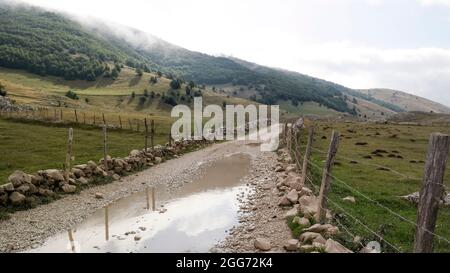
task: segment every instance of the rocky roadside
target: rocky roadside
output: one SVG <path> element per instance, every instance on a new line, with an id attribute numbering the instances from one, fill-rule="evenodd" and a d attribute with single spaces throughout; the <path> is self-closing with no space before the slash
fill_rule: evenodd
<path id="1" fill-rule="evenodd" d="M 281 252 L 285 252 L 282 244 L 291 238 L 291 232 L 283 218 L 284 210 L 277 205 L 278 195 L 272 191 L 276 186 L 276 174 L 273 169 L 277 162 L 277 155 L 274 153 L 267 152 L 259 154 L 257 158 L 252 163 L 252 167 L 250 173 L 246 181 L 251 190 L 250 196 L 243 200 L 240 206 L 240 212 L 239 225 L 229 231 L 229 236 L 222 242 L 212 249 L 212 252 L 229 252 L 236 253 L 261 251 L 255 247 L 255 243 L 258 239 L 259 248 L 266 251 Z"/>
<path id="2" fill-rule="evenodd" d="M 285 150 L 281 150 L 277 153 L 264 153 L 258 157 L 252 169 L 252 174 L 249 178 L 249 184 L 253 191 L 247 199 L 242 201 L 241 210 L 240 225 L 230 230 L 228 237 L 214 248 L 212 252 L 291 252 L 314 253 L 322 252 L 333 253 L 351 253 L 351 251 L 335 240 L 332 239 L 342 231 L 331 223 L 332 215 L 331 211 L 327 211 L 327 224 L 315 224 L 318 200 L 311 189 L 302 184 L 297 168 Z M 288 220 L 300 231 L 296 238 L 288 225 Z M 361 252 L 370 252 L 366 249 Z"/>

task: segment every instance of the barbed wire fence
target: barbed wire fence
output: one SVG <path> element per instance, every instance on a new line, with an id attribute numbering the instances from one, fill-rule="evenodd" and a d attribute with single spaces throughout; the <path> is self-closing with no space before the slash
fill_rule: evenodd
<path id="1" fill-rule="evenodd" d="M 415 228 L 414 252 L 431 252 L 433 249 L 433 239 L 437 238 L 440 242 L 444 242 L 450 245 L 450 240 L 447 238 L 434 232 L 436 224 L 437 211 L 439 206 L 439 201 L 432 203 L 426 201 L 433 197 L 439 197 L 431 200 L 438 200 L 447 187 L 443 184 L 444 170 L 450 144 L 450 137 L 442 134 L 431 134 L 427 162 L 425 169 L 425 174 L 420 197 L 417 221 L 415 222 L 411 220 L 366 194 L 352 186 L 347 182 L 333 175 L 330 168 L 321 167 L 310 159 L 310 153 L 308 153 L 308 149 L 322 154 L 327 156 L 327 163 L 333 165 L 334 161 L 328 162 L 330 155 L 330 150 L 328 153 L 312 146 L 311 136 L 310 135 L 304 155 L 300 152 L 301 148 L 299 137 L 301 130 L 294 131 L 291 124 L 283 125 L 284 130 L 282 134 L 284 139 L 281 143 L 285 144 L 290 156 L 294 158 L 294 163 L 298 166 L 303 166 L 312 167 L 317 172 L 323 171 L 323 176 L 327 176 L 333 181 L 333 185 L 344 188 L 360 196 L 371 204 L 395 217 L 401 221 L 410 225 Z M 361 219 L 352 214 L 337 202 L 331 199 L 327 194 L 323 194 L 324 182 L 328 179 L 322 179 L 322 184 L 319 188 L 313 181 L 311 175 L 311 171 L 301 170 L 302 176 L 302 181 L 307 182 L 322 199 L 334 206 L 333 207 L 353 220 L 357 224 L 391 248 L 396 252 L 403 252 L 402 248 L 386 240 L 383 235 L 375 231 Z M 419 179 L 402 173 L 386 166 L 364 162 L 363 164 L 384 168 L 401 177 L 406 179 L 419 181 Z M 341 223 L 338 217 L 333 217 L 333 220 L 352 238 L 357 237 L 345 225 Z M 340 155 L 336 156 L 349 161 L 354 161 L 354 159 Z M 310 129 L 310 134 L 315 132 Z"/>

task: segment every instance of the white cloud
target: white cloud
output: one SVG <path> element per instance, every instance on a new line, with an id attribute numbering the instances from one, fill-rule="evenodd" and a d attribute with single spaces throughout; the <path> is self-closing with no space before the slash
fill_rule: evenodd
<path id="1" fill-rule="evenodd" d="M 352 88 L 369 88 L 380 87 L 396 89 L 412 93 L 421 96 L 426 97 L 450 106 L 450 49 L 436 48 L 396 49 L 381 49 L 366 47 L 358 47 L 348 42 L 304 46 L 296 58 L 292 59 L 289 64 L 293 69 L 342 84 Z"/>
<path id="2" fill-rule="evenodd" d="M 426 6 L 437 5 L 445 5 L 450 6 L 450 0 L 418 0 L 419 3 Z"/>

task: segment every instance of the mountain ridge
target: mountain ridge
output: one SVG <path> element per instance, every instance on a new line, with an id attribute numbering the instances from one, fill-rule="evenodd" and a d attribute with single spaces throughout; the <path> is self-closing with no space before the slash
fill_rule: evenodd
<path id="1" fill-rule="evenodd" d="M 73 18 L 40 8 L 10 7 L 0 0 L 0 41 L 0 66 L 23 69 L 39 75 L 52 75 L 62 77 L 69 80 L 80 79 L 91 81 L 99 77 L 110 77 L 114 78 L 121 66 L 125 65 L 140 71 L 162 73 L 169 78 L 178 78 L 188 81 L 193 81 L 201 85 L 227 85 L 240 87 L 235 96 L 240 96 L 239 90 L 250 91 L 253 95 L 251 99 L 260 103 L 273 104 L 278 101 L 289 101 L 295 106 L 305 102 L 312 101 L 337 111 L 357 116 L 364 116 L 353 99 L 366 100 L 381 107 L 380 113 L 393 111 L 402 112 L 408 110 L 391 101 L 384 99 L 328 81 L 285 69 L 267 67 L 232 57 L 214 56 L 199 52 L 189 50 L 165 41 L 155 36 L 137 29 L 95 19 L 90 23 L 84 24 Z M 448 110 L 437 106 L 437 110 Z"/>

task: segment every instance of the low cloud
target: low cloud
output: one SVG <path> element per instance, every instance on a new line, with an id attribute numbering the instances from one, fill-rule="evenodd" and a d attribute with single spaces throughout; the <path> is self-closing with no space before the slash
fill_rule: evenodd
<path id="1" fill-rule="evenodd" d="M 311 46 L 302 49 L 300 54 L 292 61 L 291 65 L 295 70 L 304 72 L 342 84 L 352 88 L 375 88 L 375 87 L 396 89 L 425 97 L 450 106 L 450 49 L 436 48 L 396 49 L 385 49 L 362 47 L 358 47 L 346 42 Z"/>

